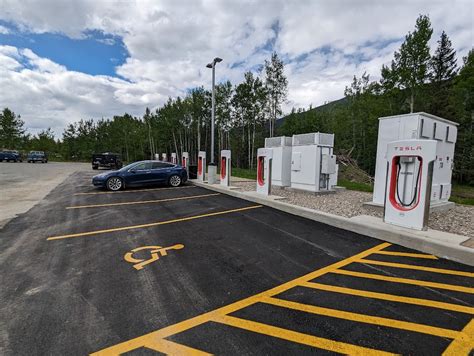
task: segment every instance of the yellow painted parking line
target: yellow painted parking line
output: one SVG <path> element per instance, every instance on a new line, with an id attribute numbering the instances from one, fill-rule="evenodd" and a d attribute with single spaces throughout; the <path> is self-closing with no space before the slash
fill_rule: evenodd
<path id="1" fill-rule="evenodd" d="M 220 195 L 220 193 L 213 193 L 211 194 L 197 195 L 193 196 L 189 196 L 170 198 L 154 200 L 136 201 L 129 202 L 109 203 L 89 205 L 71 206 L 65 208 L 67 209 L 76 209 L 89 208 L 106 207 L 115 206 L 130 205 L 149 204 L 165 202 L 184 200 L 194 199 L 207 197 Z"/>
<path id="2" fill-rule="evenodd" d="M 260 205 L 255 205 L 242 208 L 228 210 L 216 212 L 187 217 L 158 222 L 149 223 L 145 224 L 113 228 L 72 234 L 49 237 L 48 236 L 47 240 L 57 240 L 69 238 L 73 238 L 101 234 L 113 232 L 131 230 L 133 229 L 146 228 L 163 225 L 193 220 L 207 217 L 223 215 L 225 214 L 243 211 L 254 209 L 263 207 Z"/>
<path id="3" fill-rule="evenodd" d="M 472 319 L 463 329 L 458 337 L 454 340 L 442 354 L 444 356 L 458 356 L 462 355 L 469 356 L 474 349 L 474 319 Z"/>
<path id="4" fill-rule="evenodd" d="M 357 296 L 382 300 L 416 305 L 441 309 L 470 314 L 474 315 L 474 307 L 472 307 L 456 304 L 441 302 L 433 300 L 409 297 L 376 292 L 342 287 L 311 282 L 305 282 L 300 286 L 331 292 Z"/>
<path id="5" fill-rule="evenodd" d="M 178 189 L 183 189 L 196 188 L 196 186 L 184 186 L 182 187 L 166 187 L 158 188 L 144 189 L 124 190 L 117 191 L 113 192 L 114 191 L 93 192 L 81 192 L 73 194 L 73 195 L 77 196 L 78 195 L 91 195 L 110 194 L 131 193 L 137 192 L 158 191 L 173 189 L 173 190 Z"/>
<path id="6" fill-rule="evenodd" d="M 314 336 L 286 329 L 257 322 L 226 315 L 224 315 L 212 320 L 220 323 L 242 329 L 286 340 L 292 342 L 306 345 L 334 352 L 353 355 L 393 355 L 393 354 L 382 351 L 372 349 L 332 340 Z"/>
<path id="7" fill-rule="evenodd" d="M 391 267 L 406 269 L 418 270 L 443 274 L 455 275 L 469 277 L 474 277 L 474 272 L 469 272 L 453 270 L 444 269 L 414 265 L 397 263 L 381 261 L 371 260 L 366 259 L 362 259 L 356 262 L 375 265 Z"/>
<path id="8" fill-rule="evenodd" d="M 275 298 L 267 298 L 262 300 L 262 302 L 273 305 L 303 312 L 358 322 L 411 331 L 441 337 L 445 337 L 454 339 L 458 336 L 459 332 L 455 330 L 446 329 L 427 325 L 386 318 L 351 312 L 311 305 Z"/>
<path id="9" fill-rule="evenodd" d="M 457 291 L 465 293 L 474 294 L 474 288 L 462 286 L 448 284 L 418 280 L 387 276 L 375 274 L 365 273 L 346 270 L 339 269 L 330 272 L 333 273 L 350 276 L 371 279 L 385 281 L 389 282 L 398 283 L 428 287 L 448 290 Z"/>
<path id="10" fill-rule="evenodd" d="M 352 263 L 373 253 L 391 245 L 390 243 L 383 243 L 376 246 L 328 266 L 322 268 L 290 281 L 266 291 L 249 297 L 212 311 L 197 316 L 130 340 L 121 343 L 107 348 L 92 354 L 97 356 L 102 355 L 117 355 L 143 347 L 147 347 L 148 343 L 177 334 L 215 319 L 223 315 L 229 314 L 259 302 L 264 298 L 273 296 L 282 293 L 303 283 L 321 276 Z"/>
<path id="11" fill-rule="evenodd" d="M 380 251 L 375 254 L 386 255 L 396 256 L 407 257 L 412 257 L 416 258 L 431 259 L 436 260 L 439 258 L 437 257 L 429 254 L 411 253 L 400 252 L 392 251 Z"/>
<path id="12" fill-rule="evenodd" d="M 193 348 L 164 339 L 157 340 L 153 340 L 147 344 L 146 348 L 163 353 L 169 355 L 179 355 L 202 356 L 208 356 L 212 354 Z"/>

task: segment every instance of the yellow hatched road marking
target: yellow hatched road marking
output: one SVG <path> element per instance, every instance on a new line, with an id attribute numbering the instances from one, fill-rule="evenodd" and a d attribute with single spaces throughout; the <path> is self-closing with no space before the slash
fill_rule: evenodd
<path id="1" fill-rule="evenodd" d="M 443 274 L 456 275 L 468 277 L 474 277 L 474 272 L 469 272 L 453 270 L 444 269 L 414 265 L 397 263 L 380 261 L 364 259 L 362 259 L 357 262 L 364 263 L 376 265 L 392 267 L 405 269 L 409 269 L 418 270 L 437 273 Z"/>
<path id="2" fill-rule="evenodd" d="M 474 349 L 474 319 L 472 319 L 463 329 L 458 337 L 454 340 L 451 343 L 446 350 L 441 354 L 444 356 L 458 356 L 463 355 L 468 356 Z"/>
<path id="3" fill-rule="evenodd" d="M 156 222 L 138 225 L 121 227 L 101 230 L 98 230 L 73 234 L 56 236 L 47 238 L 48 241 L 55 240 L 87 236 L 107 233 L 112 232 L 122 231 L 141 228 L 145 228 L 163 225 L 193 220 L 208 217 L 222 215 L 230 213 L 244 211 L 263 207 L 260 205 L 255 205 L 242 208 L 234 209 L 199 215 L 181 218 L 159 222 Z"/>
<path id="4" fill-rule="evenodd" d="M 393 319 L 362 314 L 311 305 L 275 298 L 267 298 L 262 300 L 263 303 L 271 304 L 277 306 L 300 311 L 309 313 L 342 319 L 358 322 L 388 327 L 428 334 L 440 337 L 445 337 L 455 339 L 459 333 L 458 331 L 409 322 Z"/>
<path id="5" fill-rule="evenodd" d="M 428 259 L 432 259 L 436 260 L 439 258 L 437 257 L 429 254 L 411 253 L 402 252 L 390 251 L 380 251 L 375 254 L 384 255 L 396 256 L 405 257 L 410 257 Z"/>
<path id="6" fill-rule="evenodd" d="M 407 284 L 435 288 L 449 290 L 458 291 L 460 292 L 474 294 L 474 288 L 448 284 L 439 283 L 420 280 L 409 279 L 403 278 L 386 276 L 375 274 L 365 273 L 346 270 L 339 269 L 330 272 L 333 273 L 350 276 L 371 279 L 385 281 L 390 282 Z"/>
<path id="7" fill-rule="evenodd" d="M 138 192 L 157 191 L 173 189 L 173 190 L 178 189 L 196 188 L 196 186 L 185 186 L 183 187 L 166 187 L 158 188 L 144 189 L 124 190 L 114 192 L 110 191 L 98 192 L 83 192 L 72 194 L 76 196 L 79 195 L 91 195 L 110 194 L 131 193 Z"/>
<path id="8" fill-rule="evenodd" d="M 127 205 L 148 204 L 166 202 L 192 199 L 201 198 L 220 195 L 220 193 L 210 193 L 212 194 L 197 195 L 193 196 L 189 196 L 170 198 L 154 200 L 137 201 L 127 202 L 109 203 L 90 205 L 86 205 L 74 206 L 66 207 L 66 209 L 75 209 L 90 208 L 103 207 L 118 206 Z"/>
<path id="9" fill-rule="evenodd" d="M 212 320 L 227 325 L 254 332 L 282 339 L 289 341 L 339 353 L 355 355 L 393 355 L 393 354 L 386 352 L 363 347 L 314 336 L 286 329 L 261 323 L 230 316 L 226 315 L 224 315 Z"/>
<path id="10" fill-rule="evenodd" d="M 212 355 L 212 354 L 193 348 L 164 339 L 156 339 L 158 340 L 153 340 L 149 342 L 146 346 L 146 348 L 154 350 L 169 355 L 177 355 L 204 356 Z"/>
<path id="11" fill-rule="evenodd" d="M 416 305 L 460 312 L 474 315 L 474 308 L 472 307 L 442 302 L 432 300 L 401 296 L 383 293 L 348 288 L 311 282 L 305 282 L 300 286 L 332 292 L 358 296 L 370 298 Z"/>
<path id="12" fill-rule="evenodd" d="M 241 300 L 220 308 L 183 321 L 116 345 L 106 348 L 91 355 L 116 355 L 134 350 L 141 347 L 145 347 L 150 342 L 177 334 L 215 319 L 224 315 L 229 314 L 259 302 L 263 299 L 269 297 L 276 295 L 302 284 L 302 283 L 316 278 L 352 263 L 373 253 L 391 245 L 390 243 L 383 243 L 355 255 L 307 274 L 266 291 Z M 368 348 L 363 350 L 373 351 Z"/>

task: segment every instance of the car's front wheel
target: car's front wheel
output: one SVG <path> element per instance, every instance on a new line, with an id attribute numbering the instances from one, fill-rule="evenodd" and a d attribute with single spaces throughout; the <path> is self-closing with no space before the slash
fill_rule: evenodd
<path id="1" fill-rule="evenodd" d="M 182 181 L 181 177 L 178 175 L 172 175 L 169 180 L 169 185 L 173 187 L 177 187 L 181 185 Z"/>
<path id="2" fill-rule="evenodd" d="M 117 191 L 123 188 L 123 184 L 122 180 L 118 177 L 112 177 L 107 180 L 106 185 L 107 189 L 113 191 Z"/>

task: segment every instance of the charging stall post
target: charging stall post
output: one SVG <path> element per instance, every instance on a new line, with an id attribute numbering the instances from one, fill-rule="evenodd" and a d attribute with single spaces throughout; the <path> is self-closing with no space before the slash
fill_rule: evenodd
<path id="1" fill-rule="evenodd" d="M 197 173 L 197 177 L 198 181 L 203 182 L 205 181 L 206 160 L 206 152 L 204 151 L 199 151 L 198 156 Z"/>
<path id="2" fill-rule="evenodd" d="M 433 140 L 402 140 L 388 143 L 387 148 L 387 176 L 385 192 L 384 215 L 384 222 L 399 226 L 420 230 L 426 230 L 429 216 L 430 202 L 432 184 L 433 170 L 434 163 L 436 159 L 436 151 L 437 141 Z"/>
<path id="3" fill-rule="evenodd" d="M 256 192 L 259 194 L 267 195 L 267 196 L 271 194 L 271 181 L 272 161 L 273 153 L 272 149 L 264 148 L 259 148 L 257 152 L 257 173 Z"/>
<path id="4" fill-rule="evenodd" d="M 162 153 L 162 161 L 167 162 L 168 161 L 167 157 L 167 153 Z"/>
<path id="5" fill-rule="evenodd" d="M 189 153 L 187 152 L 182 152 L 181 162 L 181 166 L 185 168 L 187 172 L 188 177 L 189 179 Z"/>
<path id="6" fill-rule="evenodd" d="M 229 187 L 230 185 L 231 169 L 231 151 L 229 150 L 222 150 L 221 152 L 220 165 L 220 184 L 223 186 Z"/>
<path id="7" fill-rule="evenodd" d="M 171 163 L 176 164 L 177 164 L 177 154 L 175 153 L 171 153 Z"/>

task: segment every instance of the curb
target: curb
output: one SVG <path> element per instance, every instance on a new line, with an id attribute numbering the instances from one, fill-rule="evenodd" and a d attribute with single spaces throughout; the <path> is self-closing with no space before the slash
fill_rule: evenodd
<path id="1" fill-rule="evenodd" d="M 258 196 L 253 192 L 243 192 L 222 187 L 218 184 L 208 184 L 190 180 L 191 184 L 204 188 L 263 205 L 294 215 L 300 216 L 315 221 L 349 231 L 406 247 L 447 259 L 462 263 L 467 265 L 474 266 L 474 249 L 460 245 L 463 242 L 469 239 L 469 237 L 429 229 L 428 231 L 415 231 L 400 227 L 391 225 L 385 223 L 379 218 L 364 215 L 348 218 L 286 203 L 280 200 Z"/>

